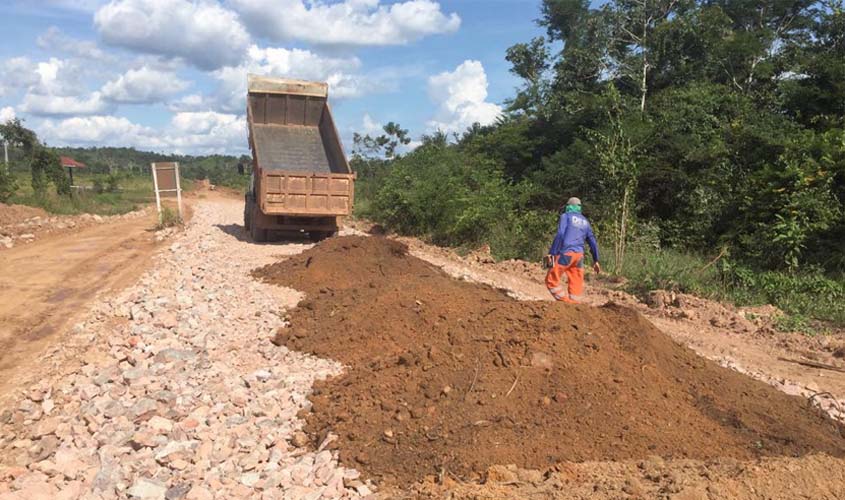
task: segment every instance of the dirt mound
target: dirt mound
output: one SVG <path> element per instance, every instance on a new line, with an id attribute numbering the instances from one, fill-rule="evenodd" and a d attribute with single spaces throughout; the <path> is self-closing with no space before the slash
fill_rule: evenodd
<path id="1" fill-rule="evenodd" d="M 308 297 L 292 316 L 292 327 L 280 330 L 275 341 L 296 349 L 339 360 L 350 366 L 344 375 L 317 385 L 306 428 L 316 443 L 333 431 L 342 461 L 388 480 L 418 480 L 429 474 L 453 474 L 459 477 L 479 477 L 493 464 L 510 464 L 535 469 L 566 461 L 641 459 L 650 456 L 703 459 L 718 457 L 798 456 L 813 452 L 845 456 L 843 429 L 798 399 L 706 360 L 672 341 L 631 309 L 612 305 L 600 308 L 543 302 L 518 302 L 489 287 L 452 279 L 430 264 L 408 255 L 404 244 L 376 237 L 333 238 L 298 256 L 255 271 L 257 278 L 307 292 Z"/>
<path id="2" fill-rule="evenodd" d="M 35 217 L 46 217 L 49 215 L 43 209 L 21 205 L 12 205 L 0 203 L 0 226 L 16 224 Z"/>

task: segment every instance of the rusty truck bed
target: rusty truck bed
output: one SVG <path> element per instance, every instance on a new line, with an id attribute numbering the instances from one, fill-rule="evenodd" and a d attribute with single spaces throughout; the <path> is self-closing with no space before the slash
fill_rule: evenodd
<path id="1" fill-rule="evenodd" d="M 273 216 L 345 216 L 351 214 L 354 194 L 354 177 L 344 153 L 327 100 L 327 85 L 319 83 L 257 77 L 250 74 L 247 113 L 251 148 L 253 154 L 255 181 L 255 201 L 263 214 Z"/>

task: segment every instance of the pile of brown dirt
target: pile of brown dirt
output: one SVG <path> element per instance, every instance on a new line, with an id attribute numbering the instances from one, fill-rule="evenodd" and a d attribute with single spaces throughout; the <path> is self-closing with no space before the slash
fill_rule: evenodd
<path id="1" fill-rule="evenodd" d="M 12 225 L 34 217 L 48 217 L 47 212 L 40 208 L 21 205 L 8 204 L 0 203 L 0 226 Z"/>
<path id="2" fill-rule="evenodd" d="M 430 474 L 452 474 L 464 478 L 479 478 L 490 465 L 509 464 L 535 469 L 566 461 L 641 459 L 650 456 L 703 459 L 722 457 L 799 456 L 816 451 L 845 457 L 845 429 L 796 398 L 704 359 L 664 335 L 633 310 L 613 305 L 598 308 L 545 302 L 519 302 L 490 287 L 452 279 L 432 265 L 408 255 L 404 244 L 376 237 L 333 238 L 293 258 L 255 271 L 257 278 L 307 292 L 308 297 L 292 315 L 291 327 L 279 331 L 275 340 L 291 348 L 338 360 L 349 366 L 344 375 L 316 385 L 306 429 L 317 443 L 329 432 L 337 433 L 341 460 L 385 480 L 417 481 Z"/>

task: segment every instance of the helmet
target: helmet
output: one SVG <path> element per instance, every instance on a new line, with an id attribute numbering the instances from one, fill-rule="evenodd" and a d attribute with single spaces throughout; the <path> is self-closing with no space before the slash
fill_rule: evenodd
<path id="1" fill-rule="evenodd" d="M 571 197 L 567 202 L 566 204 L 569 205 L 578 205 L 580 206 L 582 204 L 580 199 L 576 197 Z"/>

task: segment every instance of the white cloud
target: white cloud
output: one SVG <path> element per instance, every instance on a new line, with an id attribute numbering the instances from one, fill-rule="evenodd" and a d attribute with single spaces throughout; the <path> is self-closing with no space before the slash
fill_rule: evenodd
<path id="1" fill-rule="evenodd" d="M 501 107 L 493 103 L 486 102 L 488 83 L 485 71 L 480 61 L 466 60 L 452 72 L 444 72 L 430 77 L 428 81 L 428 93 L 432 101 L 439 106 L 433 119 L 427 122 L 428 128 L 432 130 L 441 130 L 448 133 L 453 132 L 462 132 L 467 128 L 477 122 L 483 125 L 488 125 L 494 122 L 500 115 L 502 111 Z"/>
<path id="2" fill-rule="evenodd" d="M 68 36 L 62 32 L 59 28 L 52 26 L 46 32 L 39 36 L 36 42 L 39 48 L 50 51 L 56 51 L 61 52 L 85 59 L 89 61 L 112 61 L 113 57 L 107 54 L 92 41 L 79 40 Z"/>
<path id="3" fill-rule="evenodd" d="M 214 105 L 205 97 L 199 94 L 191 94 L 182 97 L 175 101 L 170 102 L 168 105 L 168 109 L 175 112 L 198 111 L 207 110 Z"/>
<path id="4" fill-rule="evenodd" d="M 235 13 L 222 7 L 218 4 L 206 1 L 174 0 L 113 0 L 95 12 L 94 22 L 100 34 L 107 43 L 146 53 L 182 58 L 201 69 L 209 70 L 240 63 L 250 42 L 249 36 Z"/>
<path id="5" fill-rule="evenodd" d="M 159 129 L 136 124 L 124 117 L 102 116 L 75 117 L 62 120 L 45 120 L 35 128 L 38 134 L 51 144 L 74 146 L 129 146 L 148 151 L 159 151 L 186 154 L 240 154 L 246 152 L 246 124 L 244 115 L 237 115 L 209 112 L 193 113 L 188 112 L 175 114 L 168 125 Z"/>
<path id="6" fill-rule="evenodd" d="M 367 113 L 363 117 L 362 122 L 361 133 L 365 135 L 377 135 L 383 133 L 383 125 L 375 120 Z"/>
<path id="7" fill-rule="evenodd" d="M 14 108 L 6 106 L 6 107 L 0 108 L 0 124 L 6 123 L 10 120 L 15 119 L 16 115 Z"/>
<path id="8" fill-rule="evenodd" d="M 380 0 L 347 0 L 336 2 L 321 0 L 228 0 L 229 4 L 237 11 L 250 29 L 258 35 L 277 41 L 298 40 L 318 45 L 376 45 L 380 46 L 405 44 L 430 35 L 455 32 L 460 26 L 460 17 L 455 13 L 444 15 L 438 2 L 431 0 L 410 0 L 382 5 Z"/>
<path id="9" fill-rule="evenodd" d="M 199 151 L 205 153 L 227 153 L 234 154 L 244 152 L 247 146 L 247 129 L 245 117 L 241 115 L 228 114 L 212 112 L 182 112 L 175 115 L 171 122 L 171 132 L 166 138 L 172 148 L 177 151 Z"/>
<path id="10" fill-rule="evenodd" d="M 262 48 L 254 45 L 249 49 L 246 61 L 238 66 L 221 68 L 213 74 L 220 84 L 215 96 L 219 109 L 230 112 L 245 110 L 246 82 L 248 73 L 322 81 L 328 82 L 330 96 L 334 98 L 347 98 L 356 97 L 379 89 L 379 83 L 356 73 L 361 68 L 361 61 L 355 57 L 343 58 L 322 56 L 307 50 L 278 48 Z"/>
<path id="11" fill-rule="evenodd" d="M 155 103 L 163 100 L 186 89 L 191 84 L 178 78 L 175 73 L 158 70 L 145 66 L 137 69 L 131 69 L 116 79 L 105 84 L 102 89 L 103 96 L 109 100 L 122 103 Z"/>
<path id="12" fill-rule="evenodd" d="M 135 124 L 122 117 L 108 116 L 70 117 L 60 121 L 46 120 L 39 126 L 37 132 L 42 137 L 49 143 L 59 145 L 98 145 L 133 146 L 149 150 L 162 146 L 153 129 Z"/>
<path id="13" fill-rule="evenodd" d="M 16 89 L 23 88 L 36 84 L 40 81 L 40 77 L 37 71 L 37 65 L 26 57 L 16 57 L 7 60 L 2 63 L 0 74 L 0 96 L 5 95 Z"/>
<path id="14" fill-rule="evenodd" d="M 85 87 L 82 81 L 84 69 L 78 61 L 66 59 L 60 59 L 53 57 L 46 61 L 39 62 L 35 66 L 36 82 L 30 86 L 29 91 L 37 94 L 61 96 L 77 96 L 85 92 Z"/>
<path id="15" fill-rule="evenodd" d="M 36 115 L 48 116 L 69 115 L 90 115 L 103 113 L 109 110 L 110 106 L 102 98 L 100 92 L 94 92 L 86 98 L 72 96 L 68 96 L 34 93 L 28 93 L 24 98 L 20 106 L 20 110 L 24 112 Z"/>

